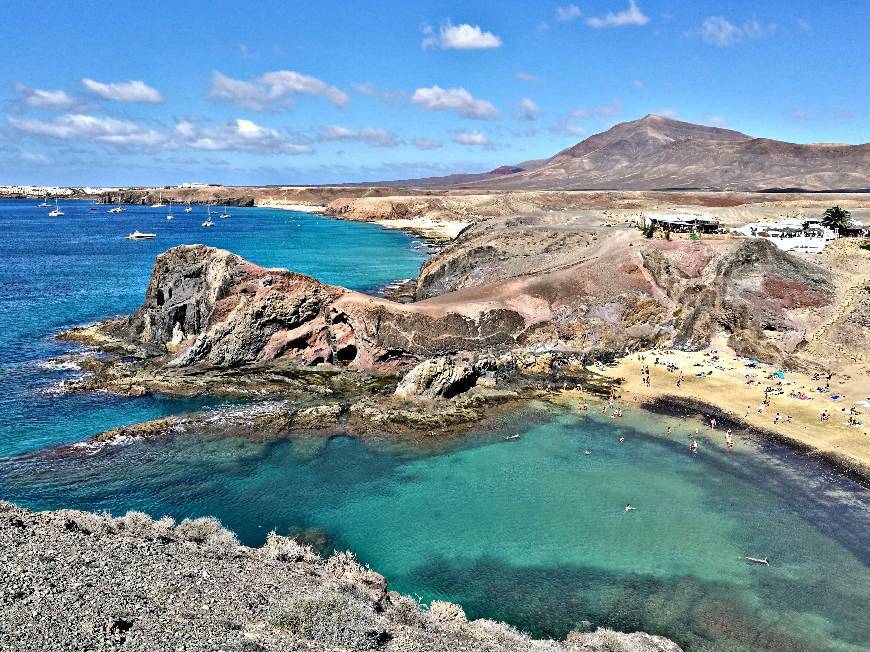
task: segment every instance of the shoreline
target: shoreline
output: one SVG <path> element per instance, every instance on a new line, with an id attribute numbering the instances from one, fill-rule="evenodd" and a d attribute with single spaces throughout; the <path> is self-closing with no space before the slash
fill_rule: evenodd
<path id="1" fill-rule="evenodd" d="M 616 364 L 601 371 L 603 375 L 619 382 L 623 400 L 632 405 L 632 395 L 636 395 L 638 404 L 652 406 L 663 403 L 714 416 L 719 415 L 743 429 L 827 462 L 834 468 L 870 488 L 870 409 L 861 405 L 862 399 L 870 393 L 870 381 L 862 379 L 832 379 L 830 391 L 822 392 L 813 386 L 827 382 L 798 372 L 787 371 L 777 372 L 775 366 L 740 358 L 723 342 L 714 338 L 710 348 L 700 351 L 656 350 L 631 354 L 617 360 Z M 848 425 L 846 411 L 860 404 L 857 416 L 861 426 Z M 650 371 L 650 386 L 641 383 L 641 369 L 645 365 Z M 760 406 L 766 388 L 775 389 L 769 395 L 769 405 Z M 829 416 L 828 422 L 821 422 L 820 415 L 826 412 Z M 676 380 L 683 371 L 687 372 L 678 386 Z M 841 397 L 839 402 L 830 400 L 833 395 Z M 676 370 L 667 370 L 667 364 L 675 366 Z"/>
<path id="2" fill-rule="evenodd" d="M 782 435 L 772 430 L 753 425 L 726 409 L 704 400 L 665 394 L 654 399 L 638 403 L 642 409 L 657 414 L 679 416 L 698 416 L 702 415 L 717 418 L 717 432 L 722 425 L 727 428 L 730 426 L 762 441 L 768 441 L 815 460 L 851 481 L 870 490 L 870 467 L 836 454 L 822 451 L 796 439 Z"/>

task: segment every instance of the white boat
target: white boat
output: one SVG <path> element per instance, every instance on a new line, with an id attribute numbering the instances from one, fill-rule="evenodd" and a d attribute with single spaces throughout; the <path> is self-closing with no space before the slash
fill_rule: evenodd
<path id="1" fill-rule="evenodd" d="M 58 207 L 57 203 L 57 199 L 56 198 L 55 205 L 55 209 L 48 213 L 48 216 L 53 217 L 63 216 L 64 214 Z"/>
<path id="2" fill-rule="evenodd" d="M 125 211 L 123 210 L 126 210 L 119 205 L 117 206 L 112 208 L 108 210 L 108 213 L 121 213 Z"/>
<path id="3" fill-rule="evenodd" d="M 38 204 L 37 207 L 43 208 L 48 207 L 51 205 L 47 202 L 48 196 L 46 193 L 44 201 Z"/>
<path id="4" fill-rule="evenodd" d="M 156 238 L 156 234 L 152 233 L 143 233 L 135 230 L 127 236 L 126 235 L 126 239 L 131 240 L 146 240 Z"/>
<path id="5" fill-rule="evenodd" d="M 225 219 L 230 217 L 229 213 L 227 212 L 227 208 L 225 204 L 224 208 L 223 213 L 221 213 L 219 217 L 222 219 Z"/>
<path id="6" fill-rule="evenodd" d="M 169 205 L 169 209 L 167 214 L 166 217 L 167 220 L 173 220 L 174 216 L 172 214 L 172 203 L 170 199 Z"/>
<path id="7" fill-rule="evenodd" d="M 159 193 L 158 200 L 158 202 L 151 205 L 151 207 L 157 208 L 160 207 L 164 207 L 165 205 L 162 201 L 162 193 Z"/>
<path id="8" fill-rule="evenodd" d="M 214 222 L 210 219 L 208 219 L 204 222 L 203 222 L 201 226 L 206 227 L 212 227 L 214 226 Z"/>
<path id="9" fill-rule="evenodd" d="M 184 210 L 185 213 L 189 213 L 192 212 L 192 208 L 190 204 L 190 202 L 188 202 L 188 205 Z"/>

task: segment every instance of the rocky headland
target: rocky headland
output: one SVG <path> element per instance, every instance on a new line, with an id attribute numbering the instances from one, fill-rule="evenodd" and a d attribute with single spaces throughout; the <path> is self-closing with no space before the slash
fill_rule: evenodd
<path id="1" fill-rule="evenodd" d="M 358 563 L 351 553 L 341 552 L 324 559 L 302 543 L 271 533 L 262 548 L 240 546 L 234 536 L 209 517 L 175 523 L 167 518 L 157 520 L 133 511 L 120 518 L 70 510 L 36 513 L 0 501 L 0 651 L 116 650 L 133 651 L 172 650 L 246 652 L 285 651 L 382 650 L 386 652 L 461 650 L 473 652 L 679 652 L 679 646 L 664 638 L 641 633 L 625 634 L 603 629 L 592 632 L 570 632 L 563 642 L 536 640 L 504 624 L 488 620 L 469 620 L 460 605 L 436 601 L 424 608 L 411 598 L 389 590 L 385 577 Z"/>

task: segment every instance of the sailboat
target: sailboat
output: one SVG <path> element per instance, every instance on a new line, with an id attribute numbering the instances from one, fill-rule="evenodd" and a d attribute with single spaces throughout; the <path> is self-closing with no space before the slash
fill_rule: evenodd
<path id="1" fill-rule="evenodd" d="M 48 216 L 53 217 L 63 216 L 64 214 L 59 208 L 57 204 L 57 198 L 55 201 L 55 208 L 53 211 L 49 212 Z"/>
<path id="2" fill-rule="evenodd" d="M 47 201 L 48 197 L 48 194 L 46 194 L 43 202 L 40 203 L 36 206 L 41 208 L 50 207 L 50 205 Z"/>
<path id="3" fill-rule="evenodd" d="M 221 213 L 219 217 L 222 219 L 225 219 L 231 216 L 229 214 L 227 211 L 227 208 L 225 204 L 224 208 L 223 213 Z"/>
<path id="4" fill-rule="evenodd" d="M 184 210 L 185 213 L 189 213 L 192 212 L 192 208 L 189 200 L 187 206 Z"/>
<path id="5" fill-rule="evenodd" d="M 169 209 L 167 214 L 166 217 L 167 220 L 171 220 L 175 218 L 174 217 L 172 213 L 172 202 L 170 199 L 169 205 Z"/>
<path id="6" fill-rule="evenodd" d="M 162 192 L 159 192 L 158 198 L 158 202 L 151 205 L 151 207 L 156 207 L 154 208 L 166 206 L 165 205 L 162 201 Z"/>

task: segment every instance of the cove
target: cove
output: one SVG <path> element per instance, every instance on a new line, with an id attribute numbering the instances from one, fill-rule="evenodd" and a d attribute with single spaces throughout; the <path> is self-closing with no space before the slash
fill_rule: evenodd
<path id="1" fill-rule="evenodd" d="M 248 545 L 260 545 L 269 531 L 303 535 L 327 550 L 348 548 L 387 577 L 394 589 L 428 600 L 445 599 L 461 603 L 471 616 L 502 619 L 538 636 L 562 636 L 571 629 L 604 624 L 624 630 L 639 629 L 670 636 L 690 650 L 866 650 L 870 588 L 870 498 L 867 491 L 805 457 L 775 445 L 739 439 L 735 452 L 727 453 L 716 437 L 701 435 L 701 452 L 694 456 L 685 445 L 696 423 L 634 410 L 619 422 L 542 407 L 515 442 L 505 442 L 500 432 L 482 433 L 440 452 L 423 454 L 403 446 L 366 443 L 345 437 L 258 442 L 238 438 L 183 435 L 162 441 L 107 447 L 95 455 L 64 458 L 38 455 L 4 461 L 0 467 L 0 495 L 36 509 L 71 507 L 120 513 L 133 509 L 176 517 L 215 515 Z M 742 560 L 747 553 L 771 557 L 771 567 L 754 566 Z M 517 422 L 509 418 L 504 433 L 517 431 Z M 632 514 L 623 510 L 627 501 L 638 507 Z M 663 436 L 667 425 L 675 425 L 674 435 Z"/>
<path id="2" fill-rule="evenodd" d="M 325 550 L 350 549 L 388 579 L 394 589 L 428 600 L 445 599 L 462 604 L 471 616 L 502 619 L 538 636 L 561 636 L 569 630 L 600 625 L 664 634 L 693 650 L 866 650 L 870 634 L 865 606 L 870 602 L 870 499 L 866 490 L 802 455 L 771 444 L 739 438 L 735 452 L 725 453 L 716 437 L 703 436 L 698 456 L 686 447 L 695 423 L 633 409 L 622 420 L 583 416 L 544 404 L 531 414 L 508 416 L 502 426 L 430 452 L 343 437 L 259 442 L 191 433 L 164 440 L 105 447 L 96 453 L 61 457 L 46 449 L 114 427 L 177 412 L 225 409 L 230 403 L 207 398 L 179 399 L 157 396 L 129 400 L 104 394 L 67 395 L 54 390 L 74 370 L 53 368 L 46 361 L 68 349 L 50 336 L 66 327 L 134 309 L 141 300 L 155 254 L 175 244 L 202 242 L 230 249 L 260 264 L 287 267 L 360 290 L 372 290 L 392 280 L 414 275 L 423 257 L 408 235 L 374 226 L 264 209 L 232 209 L 233 217 L 210 230 L 200 228 L 201 214 L 165 222 L 163 210 L 134 206 L 118 217 L 91 211 L 88 203 L 65 203 L 66 217 L 54 220 L 24 202 L 0 202 L 0 223 L 8 235 L 0 243 L 4 264 L 0 271 L 0 407 L 5 418 L 0 435 L 0 497 L 33 509 L 79 508 L 123 513 L 131 509 L 177 518 L 215 515 L 246 544 L 259 545 L 270 530 L 302 536 Z M 122 236 L 136 228 L 160 233 L 155 241 L 126 242 Z M 770 568 L 747 565 L 745 554 L 771 557 Z M 518 432 L 520 440 L 506 443 L 502 436 Z M 639 508 L 629 515 L 623 508 L 629 501 Z"/>

